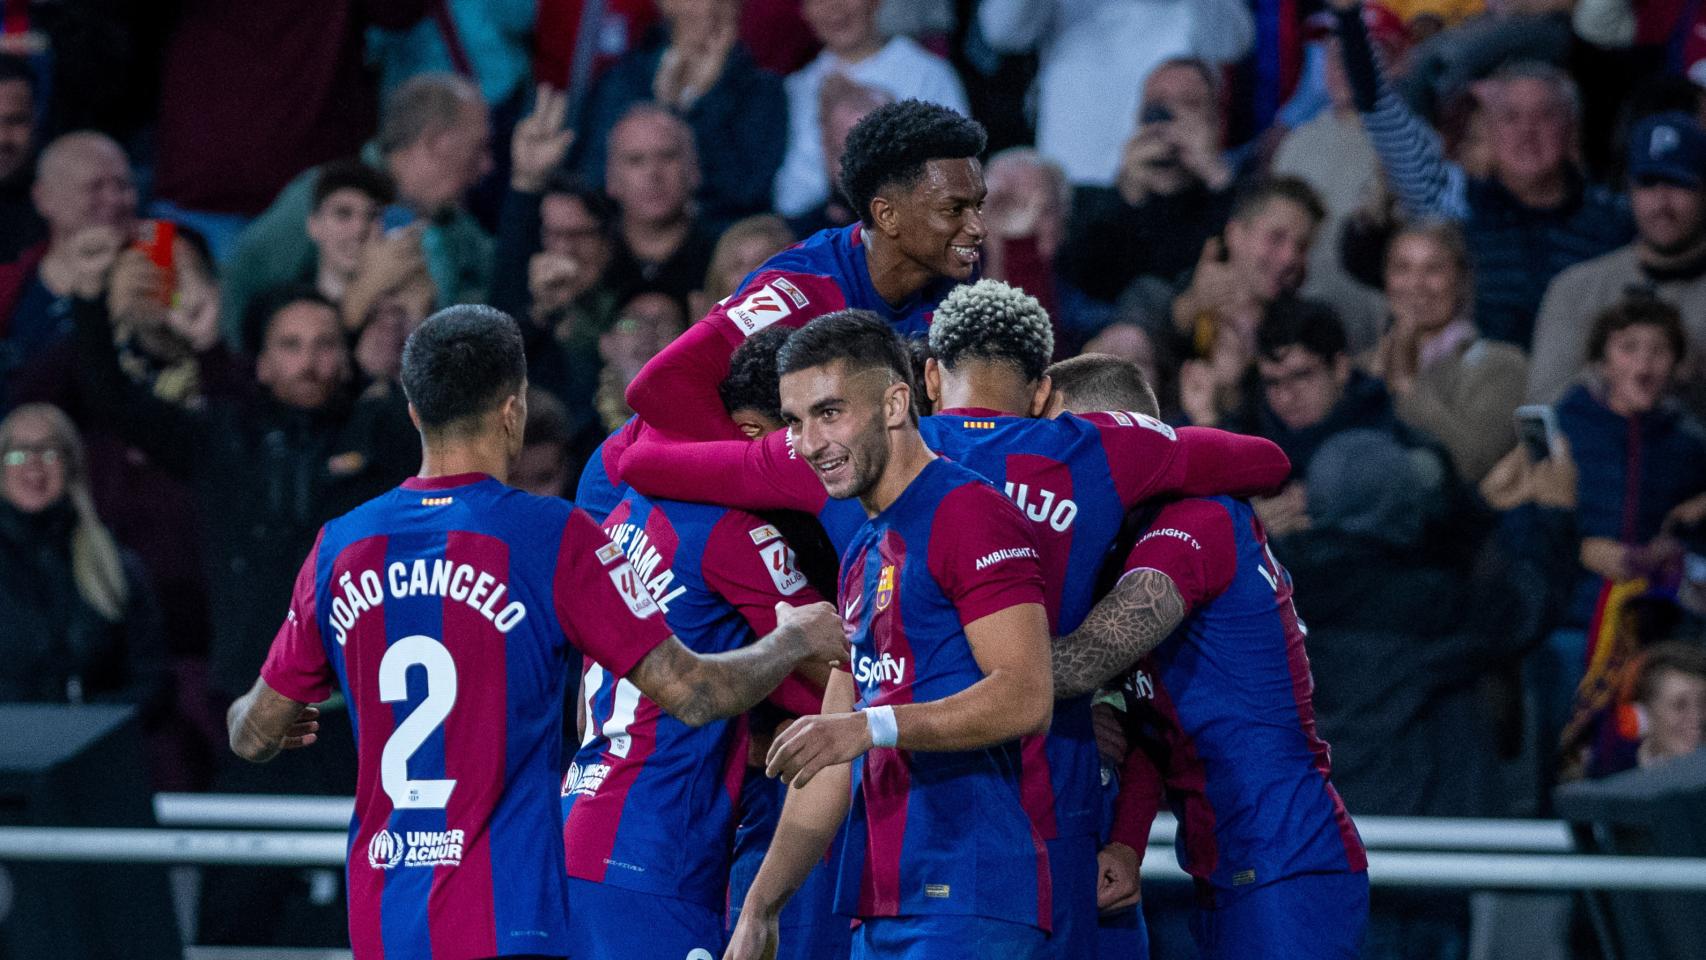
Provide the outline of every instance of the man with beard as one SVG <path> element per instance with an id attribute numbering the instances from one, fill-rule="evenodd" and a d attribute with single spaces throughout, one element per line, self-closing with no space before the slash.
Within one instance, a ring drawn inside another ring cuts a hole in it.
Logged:
<path id="1" fill-rule="evenodd" d="M 1677 111 L 1649 116 L 1635 125 L 1629 139 L 1630 198 L 1637 229 L 1635 242 L 1561 273 L 1549 286 L 1537 320 L 1529 376 L 1529 402 L 1552 403 L 1582 376 L 1592 320 L 1635 290 L 1647 291 L 1676 307 L 1682 315 L 1690 349 L 1683 368 L 1698 372 L 1706 342 L 1706 131 L 1697 119 Z M 1693 403 L 1697 413 L 1705 405 Z"/>
<path id="2" fill-rule="evenodd" d="M 859 501 L 869 518 L 845 553 L 839 593 L 854 648 L 852 669 L 832 672 L 822 715 L 803 717 L 775 738 L 766 770 L 791 786 L 774 839 L 745 902 L 727 957 L 757 958 L 775 949 L 779 911 L 824 853 L 844 817 L 849 817 L 838 864 L 837 913 L 861 919 L 851 955 L 1041 957 L 1050 927 L 1051 871 L 1038 818 L 1023 798 L 1047 785 L 1040 772 L 1022 764 L 1020 738 L 1048 728 L 1053 702 L 1043 567 L 1033 530 L 1016 507 L 974 473 L 929 451 L 918 431 L 908 351 L 881 318 L 868 311 L 848 311 L 818 319 L 788 339 L 779 356 L 783 418 L 830 497 Z"/>

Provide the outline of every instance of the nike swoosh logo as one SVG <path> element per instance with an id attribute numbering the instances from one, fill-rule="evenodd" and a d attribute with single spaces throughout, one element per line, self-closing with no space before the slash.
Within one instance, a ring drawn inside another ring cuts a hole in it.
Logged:
<path id="1" fill-rule="evenodd" d="M 855 596 L 847 604 L 845 609 L 844 618 L 852 618 L 855 614 L 862 600 L 863 596 L 862 593 Z"/>

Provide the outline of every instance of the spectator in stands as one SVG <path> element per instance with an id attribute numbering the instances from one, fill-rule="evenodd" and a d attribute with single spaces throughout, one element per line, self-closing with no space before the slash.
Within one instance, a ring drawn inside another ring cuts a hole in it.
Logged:
<path id="1" fill-rule="evenodd" d="M 1571 388 L 1557 406 L 1557 423 L 1569 442 L 1580 471 L 1578 522 L 1582 540 L 1575 592 L 1562 630 L 1552 642 L 1570 690 L 1581 676 L 1585 635 L 1604 585 L 1664 571 L 1680 559 L 1678 545 L 1667 535 L 1673 526 L 1697 524 L 1706 511 L 1706 439 L 1698 423 L 1667 398 L 1686 342 L 1677 309 L 1644 295 L 1621 301 L 1595 318 L 1586 356 L 1594 371 L 1593 382 Z"/>
<path id="2" fill-rule="evenodd" d="M 1634 700 L 1640 712 L 1642 735 L 1636 761 L 1640 767 L 1648 767 L 1697 752 L 1706 742 L 1706 649 L 1695 643 L 1672 641 L 1655 645 L 1644 652 L 1634 691 Z"/>
<path id="3" fill-rule="evenodd" d="M 451 0 L 443 5 L 442 15 L 435 11 L 406 28 L 378 28 L 367 31 L 367 59 L 379 68 L 379 91 L 386 98 L 411 77 L 430 72 L 454 72 L 478 80 L 483 100 L 495 108 L 524 96 L 530 86 L 531 72 L 529 49 L 535 23 L 537 0 Z"/>
<path id="4" fill-rule="evenodd" d="M 696 142 L 703 177 L 695 179 L 692 195 L 699 200 L 699 216 L 719 227 L 743 216 L 766 211 L 770 205 L 770 183 L 780 165 L 787 135 L 787 104 L 780 78 L 758 67 L 737 36 L 741 0 L 664 0 L 659 5 L 668 26 L 647 45 L 623 56 L 596 81 L 577 114 L 577 137 L 568 162 L 586 183 L 608 182 L 617 159 L 615 132 L 638 104 L 650 102 L 684 121 L 688 140 Z"/>
<path id="5" fill-rule="evenodd" d="M 573 441 L 568 413 L 562 403 L 552 394 L 531 385 L 527 392 L 527 416 L 524 428 L 524 446 L 508 480 L 511 486 L 538 496 L 557 497 L 572 496 L 570 482 L 578 473 L 577 465 L 571 462 Z"/>
<path id="6" fill-rule="evenodd" d="M 1629 240 L 1632 230 L 1625 204 L 1611 192 L 1587 182 L 1579 165 L 1580 99 L 1575 83 L 1560 68 L 1533 62 L 1505 66 L 1488 82 L 1491 95 L 1489 125 L 1494 167 L 1489 178 L 1475 178 L 1444 158 L 1438 137 L 1390 90 L 1374 56 L 1357 0 L 1334 0 L 1345 69 L 1366 128 L 1394 190 L 1408 215 L 1462 220 L 1477 282 L 1475 319 L 1485 336 L 1528 349 L 1545 285 L 1566 267 L 1605 253 Z"/>
<path id="7" fill-rule="evenodd" d="M 0 264 L 10 262 L 46 236 L 46 227 L 31 197 L 36 147 L 36 78 L 27 60 L 10 54 L 0 54 Z"/>
<path id="8" fill-rule="evenodd" d="M 596 406 L 606 433 L 618 428 L 634 413 L 627 405 L 624 395 L 628 385 L 648 361 L 684 331 L 688 325 L 683 301 L 668 292 L 656 289 L 642 289 L 629 296 L 619 309 L 616 322 L 599 337 L 598 348 L 603 365 L 599 378 Z"/>
<path id="9" fill-rule="evenodd" d="M 78 431 L 63 412 L 47 404 L 27 404 L 0 421 L 0 702 L 127 703 L 141 706 L 145 721 L 157 720 L 166 707 L 165 657 L 158 609 L 141 564 L 131 552 L 120 547 L 95 512 Z"/>
<path id="10" fill-rule="evenodd" d="M 782 219 L 772 213 L 746 218 L 730 226 L 718 240 L 714 248 L 703 286 L 688 297 L 688 318 L 702 317 L 721 301 L 734 293 L 742 281 L 772 256 L 793 244 L 796 238 Z"/>
<path id="11" fill-rule="evenodd" d="M 431 6 L 430 0 L 332 0 L 315 6 L 308 16 L 296 0 L 251 0 L 239 4 L 203 3 L 174 4 L 165 15 L 171 19 L 162 55 L 164 68 L 160 83 L 156 195 L 170 204 L 161 215 L 196 222 L 224 262 L 245 219 L 261 212 L 301 171 L 357 151 L 373 130 L 377 99 L 372 78 L 363 61 L 363 33 L 368 27 L 405 28 L 419 20 Z M 273 228 L 279 240 L 298 232 L 309 203 L 309 187 L 302 186 L 289 216 Z M 297 275 L 294 261 L 284 275 L 270 275 L 245 292 Z M 416 185 L 411 181 L 400 186 L 406 201 L 414 202 Z M 282 248 L 282 259 L 298 259 Z"/>
<path id="12" fill-rule="evenodd" d="M 312 273 L 295 279 L 313 284 L 319 292 L 334 303 L 341 303 L 364 262 L 366 251 L 381 235 L 381 218 L 385 209 L 395 198 L 394 185 L 385 173 L 357 160 L 344 160 L 326 164 L 313 185 L 311 210 L 306 221 L 306 232 L 314 247 Z"/>
<path id="13" fill-rule="evenodd" d="M 1514 666 L 1526 650 L 1541 642 L 1567 586 L 1576 480 L 1567 456 L 1522 466 L 1522 476 L 1512 478 L 1503 514 L 1490 522 L 1471 571 L 1431 559 L 1423 546 L 1426 518 L 1413 490 L 1421 482 L 1412 453 L 1389 434 L 1359 429 L 1337 434 L 1323 443 L 1308 465 L 1307 528 L 1274 544 L 1291 576 L 1298 617 L 1308 624 L 1316 723 L 1333 748 L 1333 783 L 1356 815 L 1488 817 L 1510 815 L 1500 784 L 1497 727 L 1483 681 Z M 1447 957 L 1464 955 L 1468 910 L 1462 894 L 1388 894 L 1374 898 L 1366 957 Z"/>
<path id="14" fill-rule="evenodd" d="M 102 134 L 85 131 L 63 135 L 48 145 L 41 154 L 33 196 L 38 211 L 47 224 L 49 238 L 0 272 L 0 318 L 6 318 L 0 338 L 0 394 L 4 393 L 6 378 L 70 331 L 70 302 L 76 295 L 99 296 L 104 290 L 104 279 L 120 247 L 130 242 L 135 231 L 137 195 L 127 158 L 118 144 Z"/>
<path id="15" fill-rule="evenodd" d="M 1213 425 L 1242 402 L 1239 395 L 1256 356 L 1256 329 L 1271 306 L 1291 298 L 1302 281 L 1313 236 L 1323 212 L 1318 197 L 1301 179 L 1279 177 L 1258 181 L 1240 193 L 1222 235 L 1205 241 L 1187 287 L 1175 297 L 1160 285 L 1137 284 L 1121 301 L 1127 316 L 1142 320 L 1152 339 L 1165 344 L 1174 355 L 1190 357 L 1180 368 L 1181 405 L 1194 424 Z"/>
<path id="16" fill-rule="evenodd" d="M 803 0 L 801 10 L 814 35 L 824 44 L 823 53 L 785 80 L 788 115 L 787 151 L 775 178 L 774 209 L 788 217 L 802 216 L 831 198 L 836 181 L 826 175 L 826 160 L 831 154 L 820 107 L 820 92 L 826 77 L 840 76 L 898 100 L 915 99 L 941 104 L 969 116 L 970 110 L 964 88 L 950 65 L 906 36 L 885 37 L 878 29 L 877 18 L 880 0 Z"/>
<path id="17" fill-rule="evenodd" d="M 1112 187 L 1085 187 L 1077 191 L 1062 263 L 1066 276 L 1089 296 L 1112 302 L 1139 277 L 1152 277 L 1169 286 L 1189 271 L 1204 243 L 1219 234 L 1232 212 L 1236 196 L 1235 171 L 1221 147 L 1222 124 L 1216 68 L 1204 60 L 1177 58 L 1162 61 L 1143 81 L 1139 124 L 1119 155 L 1119 168 Z"/>
<path id="18" fill-rule="evenodd" d="M 1323 81 L 1329 106 L 1309 120 L 1283 134 L 1270 167 L 1273 174 L 1299 177 L 1310 184 L 1321 198 L 1326 213 L 1316 242 L 1312 247 L 1307 277 L 1301 293 L 1333 304 L 1343 319 L 1352 353 L 1360 353 L 1373 346 L 1384 325 L 1385 309 L 1377 290 L 1356 280 L 1345 268 L 1340 256 L 1342 230 L 1347 220 L 1383 191 L 1379 161 L 1360 120 L 1344 69 L 1331 13 L 1312 15 L 1305 28 L 1322 47 Z M 1402 49 L 1404 35 L 1401 24 L 1390 14 L 1377 18 L 1373 14 L 1379 7 L 1363 7 L 1372 40 L 1389 64 Z"/>
<path id="19" fill-rule="evenodd" d="M 256 383 L 241 398 L 195 410 L 168 403 L 126 376 L 120 367 L 107 310 L 98 301 L 78 300 L 75 308 L 79 385 L 92 413 L 163 467 L 191 484 L 200 512 L 198 533 L 206 569 L 212 609 L 211 684 L 218 710 L 245 689 L 262 658 L 301 557 L 306 555 L 321 524 L 397 483 L 410 472 L 410 465 L 386 463 L 354 438 L 362 407 L 349 401 L 350 359 L 337 309 L 311 288 L 291 287 L 269 292 L 254 305 L 263 322 L 255 324 Z"/>
<path id="20" fill-rule="evenodd" d="M 1472 320 L 1473 281 L 1460 228 L 1448 221 L 1431 221 L 1402 227 L 1387 247 L 1385 295 L 1391 311 L 1391 325 L 1367 359 L 1367 371 L 1387 385 L 1400 421 L 1443 442 L 1460 477 L 1467 484 L 1475 485 L 1516 442 L 1512 413 L 1521 402 L 1527 370 L 1526 356 L 1514 346 L 1482 338 Z"/>
<path id="21" fill-rule="evenodd" d="M 464 195 L 490 166 L 486 109 L 474 84 L 450 74 L 423 74 L 408 81 L 389 99 L 376 139 L 363 150 L 362 160 L 387 173 L 395 183 L 397 203 L 386 208 L 381 223 L 387 233 L 418 222 L 425 258 L 441 304 L 479 300 L 486 296 L 491 266 L 491 241 L 460 204 Z M 243 340 L 241 327 L 251 301 L 262 290 L 313 275 L 315 246 L 305 228 L 322 168 L 315 167 L 295 178 L 258 219 L 243 231 L 225 268 L 223 320 L 227 339 L 235 345 Z"/>
<path id="22" fill-rule="evenodd" d="M 985 40 L 998 52 L 1038 51 L 1042 65 L 1037 78 L 1037 147 L 1062 165 L 1073 185 L 1110 186 L 1115 182 L 1125 144 L 1136 128 L 1141 87 L 1152 72 L 1170 57 L 1194 57 L 1216 66 L 1239 60 L 1250 48 L 1256 28 L 1247 4 L 1228 0 L 983 0 L 977 10 L 977 23 Z"/>
<path id="23" fill-rule="evenodd" d="M 1307 523 L 1305 482 L 1314 454 L 1328 439 L 1350 430 L 1371 430 L 1390 437 L 1415 454 L 1418 481 L 1408 490 L 1431 528 L 1455 502 L 1449 460 L 1431 439 L 1406 426 L 1398 417 L 1390 394 L 1383 383 L 1355 367 L 1347 354 L 1344 330 L 1330 307 L 1312 301 L 1285 299 L 1271 305 L 1256 334 L 1255 389 L 1245 389 L 1235 413 L 1222 426 L 1265 437 L 1280 445 L 1294 465 L 1294 482 L 1276 497 L 1257 500 L 1258 513 L 1275 536 L 1293 532 Z"/>
<path id="24" fill-rule="evenodd" d="M 1685 375 L 1701 372 L 1701 354 L 1706 351 L 1706 131 L 1696 118 L 1680 113 L 1661 113 L 1638 122 L 1630 136 L 1628 163 L 1631 202 L 1637 231 L 1635 242 L 1564 271 L 1549 286 L 1536 323 L 1528 396 L 1531 402 L 1553 403 L 1586 373 L 1584 358 L 1594 319 L 1636 289 L 1645 290 L 1678 308 L 1691 349 L 1683 369 Z"/>
<path id="25" fill-rule="evenodd" d="M 1071 202 L 1071 189 L 1060 166 L 1030 147 L 1012 147 L 991 157 L 984 171 L 987 191 L 984 212 L 987 236 L 984 246 L 983 276 L 1007 282 L 1036 297 L 1049 314 L 1056 328 L 1056 355 L 1069 356 L 1104 324 L 1110 312 L 1102 305 L 1094 304 L 1060 275 L 1057 265 L 1067 233 L 1067 217 Z"/>
<path id="26" fill-rule="evenodd" d="M 692 129 L 673 113 L 652 103 L 635 105 L 610 133 L 604 188 L 620 209 L 615 250 L 608 277 L 612 287 L 627 291 L 643 285 L 656 288 L 682 301 L 703 281 L 717 235 L 693 213 L 693 195 L 702 179 Z"/>
<path id="27" fill-rule="evenodd" d="M 1128 361 L 1136 366 L 1157 398 L 1161 419 L 1168 422 L 1178 421 L 1179 417 L 1176 365 L 1165 351 L 1141 324 L 1118 320 L 1101 330 L 1085 344 L 1079 355 L 1106 354 Z"/>
<path id="28" fill-rule="evenodd" d="M 1505 63 L 1538 62 L 1566 67 L 1572 44 L 1570 20 L 1572 0 L 1511 0 L 1487 5 L 1485 12 L 1422 40 L 1410 53 L 1406 73 L 1399 87 L 1410 107 L 1422 116 L 1431 116 L 1455 93 L 1488 76 Z"/>
<path id="29" fill-rule="evenodd" d="M 817 206 L 786 218 L 791 231 L 798 237 L 805 238 L 821 230 L 845 226 L 857 219 L 840 189 L 841 158 L 848 134 L 868 113 L 894 100 L 891 95 L 875 87 L 862 85 L 838 73 L 831 73 L 820 82 L 817 108 L 820 155 L 823 161 L 823 179 L 830 186 Z"/>

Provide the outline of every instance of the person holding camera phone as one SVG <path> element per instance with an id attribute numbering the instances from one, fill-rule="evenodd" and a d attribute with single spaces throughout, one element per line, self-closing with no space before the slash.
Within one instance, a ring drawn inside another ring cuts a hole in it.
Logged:
<path id="1" fill-rule="evenodd" d="M 1113 301 L 1138 278 L 1155 277 L 1169 284 L 1192 269 L 1196 253 L 1223 228 L 1232 210 L 1237 175 L 1222 150 L 1217 70 L 1201 60 L 1175 57 L 1158 65 L 1144 82 L 1137 132 L 1125 144 L 1113 187 L 1080 187 L 1060 264 L 1067 279 L 1094 299 Z"/>

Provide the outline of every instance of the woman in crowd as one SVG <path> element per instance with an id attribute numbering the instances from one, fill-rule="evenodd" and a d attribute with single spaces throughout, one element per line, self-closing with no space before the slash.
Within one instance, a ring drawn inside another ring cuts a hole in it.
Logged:
<path id="1" fill-rule="evenodd" d="M 745 278 L 772 256 L 795 243 L 795 237 L 781 218 L 772 214 L 762 214 L 743 219 L 733 224 L 722 234 L 714 248 L 703 287 L 690 296 L 690 322 L 704 316 L 720 301 L 736 291 Z"/>
<path id="2" fill-rule="evenodd" d="M 0 702 L 86 703 L 109 702 L 137 704 L 147 720 L 162 711 L 166 694 L 163 643 L 156 606 L 140 564 L 130 552 L 119 547 L 96 514 L 90 493 L 81 439 L 68 417 L 55 406 L 27 403 L 0 421 L 0 636 Z"/>
<path id="3" fill-rule="evenodd" d="M 1400 228 L 1387 246 L 1383 284 L 1391 314 L 1391 325 L 1365 361 L 1370 372 L 1387 383 L 1399 420 L 1442 441 L 1459 476 L 1468 484 L 1478 483 L 1515 442 L 1512 413 L 1521 402 L 1526 384 L 1527 360 L 1517 347 L 1483 339 L 1472 321 L 1473 281 L 1462 231 L 1453 223 L 1431 220 Z"/>

